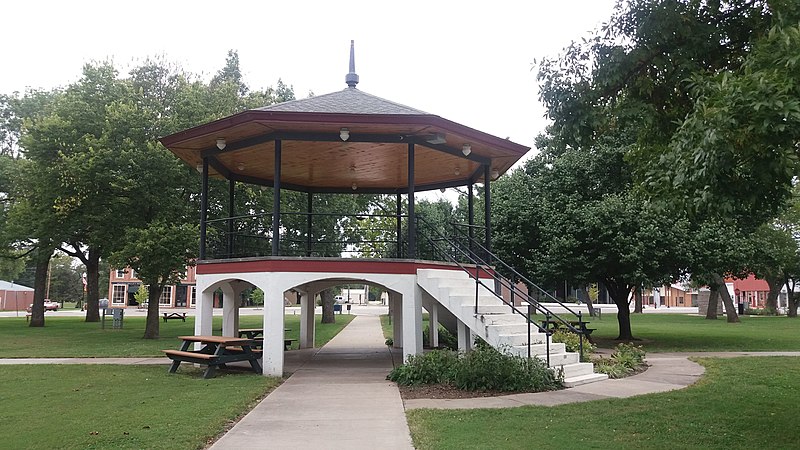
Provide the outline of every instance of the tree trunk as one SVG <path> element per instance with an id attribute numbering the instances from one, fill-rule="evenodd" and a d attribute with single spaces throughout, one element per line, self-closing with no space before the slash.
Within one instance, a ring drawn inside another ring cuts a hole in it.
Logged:
<path id="1" fill-rule="evenodd" d="M 641 286 L 636 286 L 634 289 L 634 313 L 643 313 L 643 307 L 642 290 Z"/>
<path id="2" fill-rule="evenodd" d="M 783 283 L 781 279 L 776 277 L 766 277 L 766 280 L 769 286 L 770 290 L 767 297 L 765 305 L 765 310 L 768 315 L 777 315 L 778 305 L 778 298 Z"/>
<path id="3" fill-rule="evenodd" d="M 148 305 L 145 331 L 143 339 L 159 339 L 159 300 L 164 287 L 155 281 L 148 282 L 145 280 L 141 280 L 145 284 L 149 284 L 148 293 Z"/>
<path id="4" fill-rule="evenodd" d="M 731 298 L 723 278 L 718 274 L 712 274 L 713 280 L 719 287 L 719 292 L 726 310 L 727 322 L 730 323 L 736 323 L 740 322 L 736 309 L 736 306 Z"/>
<path id="5" fill-rule="evenodd" d="M 322 301 L 322 316 L 321 323 L 335 323 L 334 309 L 334 305 L 335 301 L 334 299 L 333 290 L 329 288 L 322 291 L 320 294 Z"/>
<path id="6" fill-rule="evenodd" d="M 86 317 L 85 322 L 96 322 L 100 321 L 99 304 L 99 270 L 100 252 L 91 248 L 88 251 L 88 257 L 84 263 L 86 268 L 87 274 Z"/>
<path id="7" fill-rule="evenodd" d="M 616 340 L 630 341 L 635 340 L 632 334 L 630 318 L 629 302 L 628 297 L 631 291 L 631 286 L 626 283 L 619 283 L 615 281 L 603 280 L 609 295 L 617 306 L 618 312 L 617 316 L 619 329 L 619 334 Z"/>
<path id="8" fill-rule="evenodd" d="M 46 292 L 47 274 L 52 250 L 39 249 L 35 251 L 36 265 L 35 263 L 34 294 L 33 305 L 31 310 L 30 327 L 44 327 L 45 323 L 44 314 L 44 300 Z"/>
<path id="9" fill-rule="evenodd" d="M 717 310 L 718 312 L 719 288 L 717 285 L 712 283 L 710 286 L 710 291 L 707 308 L 706 319 L 709 320 L 716 320 L 718 317 Z"/>
<path id="10" fill-rule="evenodd" d="M 788 296 L 787 303 L 788 303 L 787 308 L 787 316 L 793 318 L 799 317 L 797 311 L 800 304 L 800 297 L 799 297 L 793 293 L 786 295 Z"/>
<path id="11" fill-rule="evenodd" d="M 583 296 L 586 300 L 586 302 L 588 309 L 590 317 L 596 317 L 597 313 L 593 305 L 592 299 L 590 297 L 587 290 L 586 286 L 583 286 L 579 288 L 583 295 Z"/>

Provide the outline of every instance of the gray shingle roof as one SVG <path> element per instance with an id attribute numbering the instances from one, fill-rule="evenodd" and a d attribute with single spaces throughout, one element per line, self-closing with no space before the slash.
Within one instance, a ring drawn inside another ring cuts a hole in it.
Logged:
<path id="1" fill-rule="evenodd" d="M 299 112 L 318 113 L 368 114 L 377 115 L 431 115 L 428 113 L 366 93 L 355 88 L 347 88 L 341 91 L 309 98 L 285 102 L 255 109 L 261 111 Z"/>
<path id="2" fill-rule="evenodd" d="M 23 291 L 35 291 L 32 288 L 15 283 L 11 283 L 6 281 L 0 280 L 0 290 Z"/>

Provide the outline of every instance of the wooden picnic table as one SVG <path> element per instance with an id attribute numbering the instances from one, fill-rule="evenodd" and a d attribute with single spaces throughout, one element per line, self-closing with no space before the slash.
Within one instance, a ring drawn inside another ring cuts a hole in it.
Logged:
<path id="1" fill-rule="evenodd" d="M 208 366 L 202 378 L 211 378 L 216 368 L 225 368 L 227 363 L 242 361 L 248 361 L 255 373 L 261 373 L 261 367 L 258 361 L 261 356 L 261 352 L 253 349 L 255 341 L 251 339 L 220 336 L 178 336 L 183 341 L 180 350 L 162 350 L 173 362 L 168 373 L 175 373 L 182 361 Z M 190 345 L 197 342 L 203 344 L 202 349 L 193 351 L 189 349 Z"/>
<path id="2" fill-rule="evenodd" d="M 263 336 L 263 328 L 246 328 L 244 329 L 239 329 L 238 333 L 240 337 L 243 337 L 255 340 L 256 342 L 255 347 L 261 347 L 264 339 L 257 336 Z M 284 346 L 285 350 L 289 350 L 292 343 L 296 341 L 295 339 L 284 339 Z M 284 331 L 286 332 L 291 331 L 291 329 L 285 328 Z"/>
<path id="3" fill-rule="evenodd" d="M 582 321 L 568 320 L 567 323 L 573 327 L 582 331 L 582 332 L 588 339 L 596 328 L 589 328 L 586 326 L 590 323 L 586 321 Z M 558 320 L 554 320 L 545 320 L 541 321 L 542 328 L 555 331 L 562 328 L 566 328 L 563 322 Z"/>

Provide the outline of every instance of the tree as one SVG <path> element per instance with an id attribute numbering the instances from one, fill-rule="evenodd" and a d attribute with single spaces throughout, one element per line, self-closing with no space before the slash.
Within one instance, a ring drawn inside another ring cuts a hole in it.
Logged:
<path id="1" fill-rule="evenodd" d="M 680 258 L 685 252 L 682 236 L 689 224 L 681 216 L 666 218 L 648 206 L 632 189 L 622 150 L 615 146 L 599 143 L 579 150 L 543 147 L 543 152 L 505 180 L 494 183 L 494 210 L 495 247 L 502 258 L 516 262 L 527 277 L 553 286 L 568 279 L 577 284 L 603 283 L 618 308 L 619 339 L 629 340 L 634 338 L 630 327 L 629 302 L 634 287 L 644 284 L 661 284 L 679 278 L 687 262 Z"/>
<path id="2" fill-rule="evenodd" d="M 144 335 L 144 339 L 157 339 L 159 335 L 159 298 L 165 286 L 178 283 L 186 274 L 186 267 L 194 264 L 199 233 L 196 225 L 174 224 L 156 221 L 144 228 L 136 228 L 128 230 L 124 245 L 110 257 L 110 262 L 116 267 L 129 267 L 135 270 L 143 284 L 148 286 L 148 308 L 147 321 Z"/>
<path id="3" fill-rule="evenodd" d="M 686 0 L 634 0 L 618 4 L 611 19 L 589 38 L 568 47 L 560 57 L 543 60 L 537 78 L 542 82 L 541 95 L 553 124 L 537 146 L 545 148 L 555 157 L 575 151 L 593 154 L 601 144 L 616 149 L 621 157 L 607 163 L 610 170 L 624 169 L 622 178 L 610 180 L 617 185 L 616 192 L 631 191 L 621 196 L 629 201 L 639 201 L 657 217 L 674 217 L 680 221 L 688 220 L 686 230 L 715 230 L 719 221 L 730 221 L 729 228 L 746 234 L 769 214 L 721 214 L 726 210 L 715 208 L 687 208 L 688 215 L 684 218 L 684 200 L 693 198 L 695 193 L 671 188 L 681 185 L 690 171 L 701 188 L 705 179 L 712 180 L 714 172 L 692 171 L 702 161 L 686 157 L 695 141 L 681 137 L 680 129 L 690 122 L 692 112 L 698 105 L 696 87 L 722 73 L 739 71 L 753 52 L 754 45 L 775 21 L 773 6 L 785 6 L 783 2 L 769 2 L 758 0 L 735 0 L 711 2 L 698 2 Z M 694 253 L 687 269 L 694 275 L 707 276 L 710 282 L 718 282 L 731 271 L 731 263 L 711 264 L 723 259 L 706 251 Z M 686 153 L 675 152 L 676 142 L 686 142 Z M 702 242 L 689 244 L 684 240 L 685 248 L 698 247 Z M 729 308 L 729 320 L 736 320 L 735 311 Z M 726 120 L 728 116 L 714 112 L 718 120 Z M 722 291 L 724 301 L 730 302 L 726 289 Z M 558 235 L 563 241 L 573 234 Z M 624 182 L 631 173 L 632 184 Z M 726 235 L 714 236 L 717 242 Z M 732 165 L 734 160 L 720 158 Z M 743 183 L 737 189 L 747 189 Z M 701 129 L 695 135 L 703 136 Z M 761 192 L 775 193 L 767 189 Z"/>

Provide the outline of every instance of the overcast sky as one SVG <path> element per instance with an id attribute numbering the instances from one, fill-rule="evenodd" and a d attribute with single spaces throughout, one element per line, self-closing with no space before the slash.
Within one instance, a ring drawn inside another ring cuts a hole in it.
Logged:
<path id="1" fill-rule="evenodd" d="M 228 49 L 238 50 L 246 82 L 254 89 L 274 85 L 279 78 L 294 87 L 297 98 L 305 98 L 310 90 L 319 95 L 345 88 L 350 39 L 355 39 L 356 71 L 360 77 L 359 89 L 531 147 L 534 139 L 546 126 L 532 63 L 545 56 L 554 56 L 571 41 L 580 39 L 610 16 L 615 0 L 440 1 L 258 1 L 137 1 L 133 2 L 41 1 L 5 1 L 1 7 L 4 62 L 0 75 L 0 93 L 23 91 L 26 87 L 51 88 L 77 81 L 84 62 L 112 59 L 123 71 L 149 56 L 162 56 L 183 66 L 188 71 L 210 76 L 223 66 Z"/>

